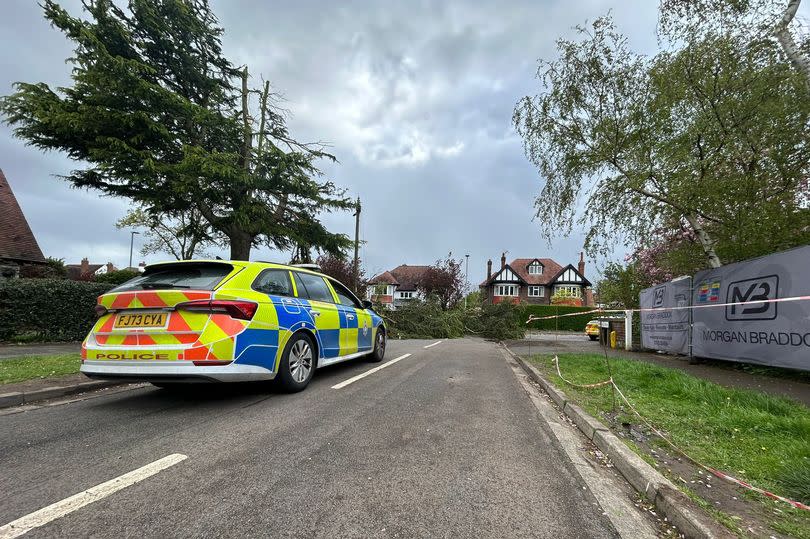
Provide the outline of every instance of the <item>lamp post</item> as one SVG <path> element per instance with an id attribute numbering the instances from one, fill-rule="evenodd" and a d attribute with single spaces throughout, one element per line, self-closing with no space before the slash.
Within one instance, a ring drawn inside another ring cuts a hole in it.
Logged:
<path id="1" fill-rule="evenodd" d="M 134 235 L 139 235 L 140 233 L 136 231 L 131 231 L 131 243 L 130 248 L 129 263 L 128 267 L 131 268 L 132 266 L 133 251 L 134 243 Z"/>
<path id="2" fill-rule="evenodd" d="M 464 303 L 465 309 L 466 311 L 467 305 L 467 297 L 469 294 L 468 271 L 469 265 L 469 253 L 464 255 L 466 259 L 465 274 L 465 299 Z"/>

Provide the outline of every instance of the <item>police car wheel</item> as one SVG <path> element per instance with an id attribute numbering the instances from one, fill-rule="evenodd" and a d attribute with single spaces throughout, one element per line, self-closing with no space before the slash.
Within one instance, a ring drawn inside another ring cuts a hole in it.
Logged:
<path id="1" fill-rule="evenodd" d="M 295 392 L 303 390 L 310 382 L 316 366 L 315 347 L 310 337 L 303 333 L 297 333 L 290 339 L 285 347 L 280 363 L 277 379 L 282 389 L 288 392 Z"/>
<path id="2" fill-rule="evenodd" d="M 589 335 L 590 340 L 592 341 L 596 341 L 598 337 L 598 336 L 591 335 L 590 337 Z"/>
<path id="3" fill-rule="evenodd" d="M 381 327 L 377 332 L 375 339 L 374 347 L 372 353 L 368 357 L 370 361 L 375 362 L 379 362 L 383 360 L 385 354 L 386 344 L 386 337 L 385 332 Z"/>

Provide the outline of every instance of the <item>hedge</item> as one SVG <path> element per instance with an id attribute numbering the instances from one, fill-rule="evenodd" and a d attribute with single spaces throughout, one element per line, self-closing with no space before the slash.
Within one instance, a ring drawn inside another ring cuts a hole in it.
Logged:
<path id="1" fill-rule="evenodd" d="M 592 313 L 579 316 L 572 316 L 555 319 L 551 319 L 535 321 L 528 325 L 529 329 L 550 330 L 573 331 L 582 332 L 589 321 L 597 317 L 597 313 Z M 594 310 L 594 307 L 584 307 L 557 305 L 526 305 L 521 308 L 525 316 L 523 318 L 524 322 L 532 315 L 539 317 L 590 311 Z"/>
<path id="2" fill-rule="evenodd" d="M 21 279 L 0 280 L 0 340 L 8 340 L 24 338 L 33 338 L 40 341 L 74 341 L 83 340 L 97 318 L 94 309 L 98 296 L 113 288 L 112 284 L 54 279 Z"/>

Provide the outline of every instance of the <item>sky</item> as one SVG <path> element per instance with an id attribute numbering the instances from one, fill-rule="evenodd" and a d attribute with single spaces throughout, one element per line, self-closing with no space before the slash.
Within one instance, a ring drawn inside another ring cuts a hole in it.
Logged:
<path id="1" fill-rule="evenodd" d="M 235 65 L 248 65 L 256 86 L 266 79 L 285 97 L 291 132 L 298 140 L 328 142 L 340 163 L 321 163 L 327 178 L 362 200 L 361 257 L 368 276 L 402 265 L 430 264 L 452 252 L 457 259 L 469 253 L 469 281 L 473 287 L 485 277 L 487 258 L 497 267 L 502 251 L 508 258 L 550 257 L 563 265 L 577 263 L 584 238 L 580 231 L 549 243 L 541 238 L 539 225 L 532 221 L 535 200 L 544 181 L 527 160 L 510 118 L 517 100 L 541 91 L 535 76 L 538 58 L 554 59 L 556 38 L 573 36 L 573 27 L 611 11 L 619 28 L 637 52 L 655 53 L 657 4 L 654 0 L 519 0 L 499 1 L 463 0 L 395 2 L 325 1 L 211 0 L 224 31 L 224 52 Z M 127 200 L 99 196 L 97 192 L 73 189 L 57 176 L 78 167 L 62 154 L 41 152 L 12 137 L 10 128 L 0 122 L 0 164 L 45 255 L 76 263 L 87 256 L 92 264 L 110 262 L 121 268 L 129 264 L 130 232 L 114 227 L 130 206 Z M 35 0 L 2 0 L 0 20 L 0 95 L 11 94 L 14 81 L 45 82 L 52 86 L 69 85 L 71 44 L 45 21 Z M 354 219 L 349 212 L 321 217 L 330 230 L 354 236 Z M 253 249 L 252 260 L 288 261 L 290 255 L 264 249 Z M 586 274 L 594 283 L 606 259 L 587 260 Z M 168 256 L 142 256 L 137 252 L 141 239 L 136 235 L 134 262 L 165 260 Z M 79 0 L 63 0 L 62 5 L 75 15 L 81 11 Z M 625 252 L 620 247 L 611 258 L 621 261 Z M 225 249 L 210 249 L 210 253 L 228 257 Z"/>

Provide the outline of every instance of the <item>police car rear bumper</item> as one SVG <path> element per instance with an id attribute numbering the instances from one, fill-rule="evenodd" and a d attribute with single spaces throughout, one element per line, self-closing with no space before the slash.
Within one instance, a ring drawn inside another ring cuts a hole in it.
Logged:
<path id="1" fill-rule="evenodd" d="M 112 361 L 96 360 L 85 360 L 79 371 L 91 378 L 100 379 L 158 382 L 238 382 L 272 380 L 276 374 L 264 367 L 231 363 L 227 365 L 197 365 L 192 361 L 141 361 L 119 360 Z"/>

